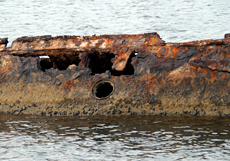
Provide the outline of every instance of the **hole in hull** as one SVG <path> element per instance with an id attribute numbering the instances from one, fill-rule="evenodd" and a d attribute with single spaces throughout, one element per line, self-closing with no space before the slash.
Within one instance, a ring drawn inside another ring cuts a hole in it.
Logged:
<path id="1" fill-rule="evenodd" d="M 110 53 L 103 53 L 101 54 L 97 52 L 95 52 L 93 53 L 88 55 L 88 60 L 87 67 L 91 69 L 91 75 L 99 74 L 104 73 L 108 70 L 111 70 L 113 63 L 112 65 L 111 59 L 115 57 L 115 55 Z"/>
<path id="2" fill-rule="evenodd" d="M 60 70 L 65 70 L 67 69 L 69 65 L 75 64 L 77 66 L 86 67 L 90 69 L 91 71 L 91 75 L 99 74 L 104 73 L 109 70 L 113 76 L 129 75 L 133 75 L 134 73 L 134 68 L 132 64 L 132 58 L 136 56 L 137 54 L 135 51 L 130 55 L 126 65 L 122 72 L 120 71 L 112 70 L 112 64 L 113 66 L 112 59 L 116 56 L 112 53 L 107 52 L 103 53 L 100 53 L 96 51 L 92 53 L 81 53 L 81 57 L 80 55 L 76 53 L 71 55 L 72 54 L 60 54 L 59 56 L 51 57 L 45 55 L 43 56 L 39 56 L 40 60 L 40 67 L 39 67 L 43 72 L 47 69 L 53 68 L 57 68 Z"/>
<path id="3" fill-rule="evenodd" d="M 136 53 L 134 52 L 130 55 L 128 60 L 126 66 L 123 71 L 120 71 L 112 70 L 112 65 L 114 64 L 110 61 L 116 56 L 114 54 L 110 53 L 105 53 L 99 54 L 98 52 L 94 52 L 94 53 L 89 55 L 88 60 L 87 67 L 91 69 L 91 75 L 99 74 L 104 73 L 108 70 L 112 73 L 110 74 L 114 76 L 129 75 L 133 75 L 134 73 L 134 68 L 132 64 L 131 65 L 132 59 L 132 58 L 136 56 Z"/>
<path id="4" fill-rule="evenodd" d="M 64 54 L 63 55 L 56 57 L 51 57 L 44 55 L 46 56 L 39 56 L 40 60 L 40 68 L 43 72 L 44 71 L 47 69 L 54 68 L 58 68 L 60 70 L 66 70 L 69 66 L 70 65 L 75 64 L 77 67 L 79 64 L 80 60 L 78 56 L 68 56 Z"/>
<path id="5" fill-rule="evenodd" d="M 43 72 L 44 71 L 47 69 L 49 69 L 53 67 L 53 64 L 49 56 L 39 56 L 40 60 L 40 68 Z"/>
<path id="6" fill-rule="evenodd" d="M 100 99 L 104 99 L 110 96 L 110 94 L 111 96 L 114 90 L 114 84 L 112 80 L 108 79 L 102 79 L 98 81 L 92 86 L 92 94 L 95 98 Z"/>

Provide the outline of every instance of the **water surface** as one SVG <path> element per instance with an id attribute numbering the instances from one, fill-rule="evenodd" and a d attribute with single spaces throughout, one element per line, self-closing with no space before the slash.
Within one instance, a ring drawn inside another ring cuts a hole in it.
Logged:
<path id="1" fill-rule="evenodd" d="M 212 117 L 184 117 L 186 116 L 170 117 L 155 116 L 135 117 L 128 116 L 116 117 L 99 116 L 89 117 L 53 117 L 37 116 L 15 115 L 10 115 L 0 114 L 0 121 L 1 126 L 0 133 L 0 159 L 3 160 L 64 160 L 151 160 L 217 160 L 228 160 L 230 156 L 230 118 Z"/>
<path id="2" fill-rule="evenodd" d="M 155 116 L 135 117 L 109 117 L 105 116 L 95 117 L 49 117 L 0 114 L 0 160 L 90 160 L 209 160 L 229 160 L 230 156 L 230 118 L 212 117 L 159 117 Z M 32 0 L 28 1 L 22 0 L 0 0 L 0 37 L 9 37 L 10 43 L 19 36 L 55 35 L 133 34 L 152 32 L 158 32 L 165 42 L 175 42 L 188 41 L 200 39 L 216 39 L 223 38 L 225 33 L 230 32 L 229 24 L 230 20 L 230 0 L 219 1 L 213 0 L 109 0 Z"/>
<path id="3" fill-rule="evenodd" d="M 201 39 L 212 39 L 222 38 L 226 32 L 230 32 L 229 28 L 230 16 L 230 0 L 219 1 L 213 0 L 139 0 L 109 0 L 111 1 L 103 0 L 32 0 L 28 1 L 18 0 L 0 0 L 0 37 L 9 37 L 11 41 L 20 36 L 54 35 L 66 35 L 121 34 L 134 34 L 150 32 L 158 32 L 165 41 L 171 41 L 175 42 L 180 41 L 187 41 Z"/>

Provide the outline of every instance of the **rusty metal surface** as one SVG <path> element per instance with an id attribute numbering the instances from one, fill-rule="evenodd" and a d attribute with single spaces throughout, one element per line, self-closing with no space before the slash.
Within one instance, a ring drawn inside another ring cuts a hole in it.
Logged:
<path id="1" fill-rule="evenodd" d="M 0 51 L 4 50 L 8 42 L 8 39 L 6 38 L 0 38 Z"/>
<path id="2" fill-rule="evenodd" d="M 77 36 L 62 36 L 54 37 L 50 36 L 24 37 L 19 38 L 12 43 L 11 47 L 6 47 L 7 39 L 0 39 L 0 110 L 3 112 L 19 114 L 40 114 L 53 116 L 60 115 L 173 115 L 177 114 L 201 116 L 230 116 L 230 43 L 230 34 L 226 34 L 224 39 L 210 40 L 204 40 L 180 43 L 165 43 L 157 33 L 146 33 L 148 34 L 130 35 L 115 35 L 87 36 L 83 37 Z"/>

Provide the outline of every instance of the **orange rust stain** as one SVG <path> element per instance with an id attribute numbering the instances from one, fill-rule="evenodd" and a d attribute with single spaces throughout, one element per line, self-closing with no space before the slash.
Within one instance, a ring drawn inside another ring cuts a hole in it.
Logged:
<path id="1" fill-rule="evenodd" d="M 128 57 L 130 54 L 130 52 L 125 52 L 127 53 L 120 53 L 118 57 L 114 62 L 113 65 L 114 63 L 115 69 L 120 71 L 123 70 L 126 64 Z"/>
<path id="2" fill-rule="evenodd" d="M 70 81 L 66 81 L 64 84 L 66 87 L 71 88 L 69 87 L 73 86 L 71 81 L 69 80 Z"/>
<path id="3" fill-rule="evenodd" d="M 173 47 L 172 51 L 175 53 L 178 53 L 179 49 L 174 47 Z"/>
<path id="4" fill-rule="evenodd" d="M 115 62 L 119 62 L 125 57 L 126 53 L 121 53 L 121 51 L 118 57 L 115 61 Z"/>
<path id="5" fill-rule="evenodd" d="M 226 74 L 224 72 L 222 75 L 222 79 L 226 78 Z"/>
<path id="6" fill-rule="evenodd" d="M 93 79 L 92 77 L 89 81 L 89 84 L 91 84 Z"/>
<path id="7" fill-rule="evenodd" d="M 110 44 L 110 39 L 108 38 L 106 43 L 106 47 L 108 47 Z"/>
<path id="8" fill-rule="evenodd" d="M 195 71 L 196 72 L 198 72 L 198 67 L 192 66 L 191 64 L 191 69 Z"/>
<path id="9" fill-rule="evenodd" d="M 207 54 L 209 49 L 209 46 L 206 46 L 206 52 L 203 54 Z"/>
<path id="10" fill-rule="evenodd" d="M 132 36 L 132 42 L 135 38 L 136 39 L 140 40 L 141 37 L 137 36 Z"/>
<path id="11" fill-rule="evenodd" d="M 132 81 L 133 79 L 133 77 L 131 77 L 127 80 Z"/>
<path id="12" fill-rule="evenodd" d="M 203 70 L 204 75 L 208 74 L 207 73 L 207 69 L 205 67 Z"/>
<path id="13" fill-rule="evenodd" d="M 171 58 L 175 58 L 178 53 L 179 49 L 174 47 L 172 47 Z"/>
<path id="14" fill-rule="evenodd" d="M 34 76 L 36 75 L 36 73 L 32 73 L 29 75 Z"/>
<path id="15" fill-rule="evenodd" d="M 131 38 L 132 42 L 135 38 L 133 35 Z"/>
<path id="16" fill-rule="evenodd" d="M 150 69 L 147 69 L 146 72 L 148 74 L 150 74 Z"/>
<path id="17" fill-rule="evenodd" d="M 33 42 L 32 45 L 33 46 L 35 47 L 39 44 L 37 42 Z"/>
<path id="18" fill-rule="evenodd" d="M 212 77 L 212 81 L 211 79 L 212 83 L 216 78 L 216 74 L 213 70 L 212 72 L 211 70 L 210 75 Z"/>
<path id="19" fill-rule="evenodd" d="M 15 77 L 20 77 L 20 74 L 15 74 Z"/>
<path id="20" fill-rule="evenodd" d="M 152 85 L 154 82 L 155 78 L 156 77 L 152 78 L 149 80 L 149 84 Z"/>
<path id="21" fill-rule="evenodd" d="M 199 82 L 199 83 L 203 83 L 205 79 L 203 78 L 201 78 Z"/>
<path id="22" fill-rule="evenodd" d="M 155 43 L 157 38 L 158 37 L 153 37 L 155 38 L 151 38 L 152 42 Z"/>

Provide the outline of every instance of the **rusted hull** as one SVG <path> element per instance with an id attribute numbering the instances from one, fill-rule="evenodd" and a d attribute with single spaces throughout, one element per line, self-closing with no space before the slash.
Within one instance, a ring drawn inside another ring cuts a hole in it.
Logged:
<path id="1" fill-rule="evenodd" d="M 201 116 L 230 116 L 230 36 L 226 33 L 225 38 L 216 40 L 206 40 L 181 43 L 165 43 L 156 32 L 147 34 L 133 35 L 108 35 L 83 37 L 73 36 L 65 36 L 53 37 L 49 36 L 31 37 L 25 37 L 19 38 L 12 43 L 11 47 L 5 47 L 7 43 L 7 39 L 0 39 L 0 111 L 15 114 L 29 114 L 57 116 L 60 115 L 173 115 L 177 114 Z M 49 56 L 49 59 L 39 57 L 44 55 Z"/>

